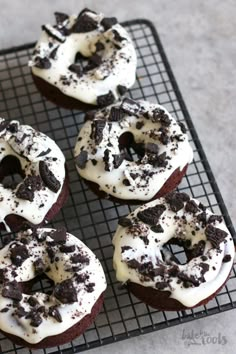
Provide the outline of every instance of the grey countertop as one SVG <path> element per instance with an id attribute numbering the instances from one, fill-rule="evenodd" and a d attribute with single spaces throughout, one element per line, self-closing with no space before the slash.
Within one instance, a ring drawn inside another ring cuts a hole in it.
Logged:
<path id="1" fill-rule="evenodd" d="M 104 13 L 117 16 L 120 21 L 137 18 L 146 18 L 152 20 L 158 31 L 185 101 L 206 153 L 229 212 L 234 224 L 236 223 L 236 177 L 236 162 L 235 158 L 236 142 L 235 136 L 236 122 L 236 112 L 235 108 L 236 96 L 236 4 L 235 0 L 191 0 L 152 0 L 146 1 L 128 0 L 103 0 L 91 1 L 57 0 L 56 2 L 47 0 L 36 1 L 28 0 L 0 0 L 1 17 L 0 48 L 5 48 L 37 40 L 41 24 L 52 20 L 52 15 L 55 10 L 76 13 L 85 6 Z M 138 337 L 97 349 L 91 350 L 90 353 L 134 353 L 138 354 L 143 352 L 156 353 L 234 353 L 236 344 L 236 311 L 230 311 L 224 313 Z M 185 337 L 193 333 L 199 336 L 195 344 Z"/>

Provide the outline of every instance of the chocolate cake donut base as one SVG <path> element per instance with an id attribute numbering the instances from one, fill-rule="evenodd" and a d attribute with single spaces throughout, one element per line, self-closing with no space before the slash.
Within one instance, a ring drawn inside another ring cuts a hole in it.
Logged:
<path id="1" fill-rule="evenodd" d="M 100 311 L 103 304 L 103 295 L 102 293 L 96 302 L 93 307 L 90 314 L 86 315 L 83 319 L 62 333 L 48 337 L 47 337 L 38 343 L 32 344 L 27 342 L 21 338 L 11 334 L 1 331 L 6 337 L 16 344 L 27 347 L 31 349 L 42 349 L 55 346 L 62 345 L 66 343 L 71 341 L 85 332 L 85 331 L 94 321 L 96 317 Z"/>
<path id="2" fill-rule="evenodd" d="M 145 287 L 139 284 L 133 283 L 131 282 L 127 283 L 127 289 L 136 297 L 141 301 L 146 304 L 156 309 L 163 311 L 181 311 L 194 308 L 199 306 L 204 305 L 214 298 L 217 294 L 220 291 L 227 281 L 230 275 L 230 273 L 226 280 L 217 290 L 217 291 L 212 294 L 208 297 L 191 307 L 187 307 L 174 298 L 170 298 L 170 291 L 162 291 L 155 289 L 151 287 Z"/>
<path id="3" fill-rule="evenodd" d="M 57 88 L 40 78 L 32 74 L 32 77 L 35 84 L 40 93 L 47 99 L 53 103 L 63 108 L 68 109 L 73 109 L 85 111 L 91 110 L 95 108 L 96 108 L 96 106 L 88 104 L 87 104 L 64 94 Z"/>
<path id="4" fill-rule="evenodd" d="M 188 166 L 187 164 L 182 170 L 181 172 L 180 169 L 176 169 L 164 184 L 161 189 L 157 192 L 155 196 L 149 200 L 126 200 L 120 199 L 110 195 L 99 189 L 99 185 L 93 182 L 89 181 L 85 179 L 84 180 L 90 189 L 100 198 L 107 199 L 120 204 L 137 204 L 146 203 L 156 199 L 164 196 L 172 191 L 177 188 L 177 187 L 186 173 Z"/>
<path id="5" fill-rule="evenodd" d="M 41 223 L 37 225 L 32 224 L 24 218 L 18 215 L 12 214 L 7 215 L 5 219 L 6 224 L 10 227 L 11 231 L 16 232 L 25 228 L 32 227 L 32 228 L 39 227 L 44 224 L 51 220 L 59 211 L 66 201 L 68 197 L 69 191 L 69 178 L 67 172 L 66 175 L 63 186 L 57 200 L 52 206 Z M 0 223 L 0 230 L 5 230 L 5 226 L 4 223 Z"/>

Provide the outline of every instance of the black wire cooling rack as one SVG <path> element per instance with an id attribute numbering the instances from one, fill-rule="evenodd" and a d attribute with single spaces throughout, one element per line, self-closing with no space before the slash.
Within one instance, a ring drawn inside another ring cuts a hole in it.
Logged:
<path id="1" fill-rule="evenodd" d="M 112 259 L 113 251 L 111 243 L 112 236 L 115 231 L 119 217 L 126 215 L 130 212 L 130 207 L 97 198 L 87 187 L 79 177 L 73 161 L 73 150 L 78 132 L 83 122 L 83 113 L 78 111 L 72 111 L 59 108 L 41 97 L 33 83 L 27 62 L 32 52 L 33 43 L 0 52 L 0 116 L 10 119 L 16 119 L 30 125 L 47 134 L 55 140 L 63 151 L 66 157 L 69 171 L 70 183 L 70 196 L 66 204 L 53 222 L 53 226 L 65 225 L 69 231 L 81 239 L 96 253 L 103 265 L 108 283 L 103 310 L 92 327 L 76 340 L 63 346 L 42 350 L 33 351 L 36 353 L 54 353 L 69 354 L 125 339 L 134 336 L 175 325 L 231 309 L 236 307 L 236 274 L 234 268 L 226 285 L 216 297 L 206 305 L 192 310 L 177 312 L 165 312 L 154 310 L 139 301 L 117 283 L 112 265 Z M 228 227 L 235 237 L 235 233 L 220 193 L 193 125 L 182 98 L 156 31 L 152 24 L 145 20 L 134 20 L 123 23 L 131 35 L 137 50 L 138 60 L 137 80 L 135 86 L 128 92 L 133 99 L 145 99 L 163 104 L 178 120 L 184 122 L 187 127 L 195 158 L 181 184 L 178 189 L 188 193 L 199 200 L 215 212 L 223 214 Z M 31 353 L 31 351 L 15 345 L 4 337 L 0 335 L 0 352 L 5 353 Z M 177 247 L 171 250 L 180 257 L 184 251 Z"/>

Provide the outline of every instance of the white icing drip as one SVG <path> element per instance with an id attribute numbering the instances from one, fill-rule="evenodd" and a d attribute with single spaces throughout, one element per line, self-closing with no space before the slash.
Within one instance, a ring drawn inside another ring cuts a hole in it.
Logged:
<path id="1" fill-rule="evenodd" d="M 106 94 L 111 90 L 116 100 L 119 96 L 116 86 L 121 85 L 129 88 L 134 84 L 137 61 L 135 50 L 132 42 L 128 33 L 121 25 L 117 24 L 113 25 L 112 28 L 104 32 L 103 26 L 99 24 L 98 28 L 92 31 L 84 33 L 72 33 L 64 38 L 67 39 L 62 43 L 48 35 L 45 31 L 42 31 L 40 38 L 35 46 L 36 52 L 29 63 L 33 74 L 41 78 L 57 88 L 64 94 L 89 104 L 96 105 L 98 96 Z M 95 53 L 96 49 L 95 44 L 98 42 L 102 43 L 105 47 L 102 58 L 103 62 L 99 67 L 89 71 L 79 78 L 76 73 L 71 72 L 68 68 L 71 64 L 74 64 L 75 56 L 79 52 L 86 57 L 90 57 Z M 44 58 L 45 57 L 49 58 L 50 54 L 58 45 L 58 47 L 55 59 L 50 58 L 51 66 L 49 69 L 42 69 L 35 66 L 38 57 Z M 87 15 L 99 22 L 103 19 L 104 15 L 100 14 L 96 15 L 87 11 Z M 112 30 L 116 30 L 122 38 L 126 38 L 121 42 L 117 42 L 114 38 Z M 69 19 L 67 27 L 69 30 L 76 21 L 77 16 L 73 15 Z M 64 85 L 61 76 L 65 76 L 70 81 L 70 85 Z M 121 48 L 117 50 L 114 45 L 119 45 Z M 49 43 L 53 44 L 49 48 Z"/>
<path id="2" fill-rule="evenodd" d="M 91 139 L 92 121 L 87 121 L 81 129 L 79 133 L 74 154 L 77 157 L 82 149 L 88 151 L 89 157 L 86 166 L 82 169 L 77 166 L 77 170 L 82 177 L 93 182 L 98 183 L 101 189 L 107 193 L 121 199 L 134 200 L 142 200 L 147 201 L 154 197 L 175 170 L 179 168 L 181 170 L 193 160 L 193 152 L 188 140 L 187 134 L 183 134 L 179 126 L 175 120 L 167 111 L 164 107 L 157 104 L 149 103 L 145 101 L 138 101 L 143 109 L 150 112 L 157 108 L 163 109 L 171 121 L 171 125 L 168 127 L 169 131 L 169 135 L 181 135 L 183 141 L 171 141 L 166 145 L 161 144 L 158 140 L 150 137 L 150 132 L 161 127 L 159 122 L 155 123 L 146 118 L 138 119 L 133 115 L 125 115 L 120 122 L 109 122 L 110 130 L 107 124 L 103 131 L 103 137 L 101 142 L 98 147 L 93 139 Z M 145 163 L 145 158 L 139 165 L 134 161 L 123 160 L 122 164 L 116 169 L 114 168 L 110 171 L 105 171 L 103 158 L 104 152 L 107 148 L 110 150 L 110 156 L 120 154 L 119 145 L 119 138 L 124 132 L 129 132 L 133 134 L 136 143 L 154 143 L 159 145 L 159 154 L 165 153 L 170 157 L 167 167 L 153 167 L 150 163 Z M 103 111 L 98 111 L 95 116 L 96 119 L 105 119 Z M 150 171 L 152 176 L 143 177 L 143 171 Z M 126 178 L 130 181 L 130 186 L 125 186 L 122 181 Z M 141 121 L 144 123 L 141 129 L 137 129 L 136 123 Z M 135 179 L 131 178 L 132 174 L 139 175 Z M 93 158 L 98 162 L 95 166 L 92 162 Z M 105 110 L 109 113 L 111 106 Z M 142 117 L 141 112 L 138 116 Z M 115 187 L 115 194 L 113 188 Z"/>
<path id="3" fill-rule="evenodd" d="M 182 282 L 178 283 L 179 280 L 177 276 L 171 276 L 171 282 L 162 290 L 171 292 L 170 297 L 175 299 L 187 307 L 192 307 L 216 292 L 225 281 L 230 273 L 233 264 L 235 252 L 233 240 L 224 222 L 217 222 L 212 225 L 228 233 L 225 242 L 220 242 L 220 253 L 216 248 L 212 248 L 211 244 L 206 238 L 205 232 L 205 227 L 196 224 L 196 220 L 193 215 L 182 209 L 176 213 L 170 210 L 166 203 L 164 198 L 161 199 L 148 203 L 137 209 L 127 217 L 131 219 L 135 218 L 138 212 L 147 208 L 160 204 L 164 204 L 168 207 L 161 216 L 159 222 L 165 232 L 161 233 L 156 233 L 149 229 L 148 239 L 150 244 L 145 245 L 142 239 L 133 236 L 127 229 L 119 225 L 113 238 L 114 252 L 113 263 L 117 279 L 123 283 L 130 281 L 141 285 L 145 287 L 151 287 L 155 288 L 155 284 L 163 281 L 163 278 L 156 276 L 152 279 L 144 278 L 138 271 L 127 266 L 126 261 L 130 260 L 134 258 L 141 263 L 151 261 L 155 266 L 157 263 L 157 259 L 163 261 L 161 250 L 167 257 L 164 262 L 168 261 L 170 256 L 163 246 L 172 238 L 181 233 L 181 239 L 190 240 L 192 246 L 202 240 L 206 241 L 203 255 L 208 258 L 203 262 L 209 265 L 209 270 L 204 273 L 205 282 L 201 282 L 199 286 L 185 288 Z M 179 264 L 172 260 L 172 265 L 178 265 L 180 271 L 184 272 L 188 276 L 200 277 L 202 269 L 200 265 L 203 261 L 200 256 L 194 258 L 186 264 Z M 225 255 L 231 255 L 230 262 L 221 263 Z M 214 214 L 208 209 L 206 209 L 207 219 Z M 186 216 L 187 225 L 180 221 L 183 215 Z M 129 246 L 132 248 L 126 250 L 122 253 L 122 247 Z M 199 226 L 199 231 L 196 231 L 196 226 Z M 176 214 L 180 219 L 175 219 Z M 195 235 L 191 234 L 194 230 Z M 144 254 L 148 256 L 143 258 Z M 202 211 L 199 210 L 198 214 Z M 196 200 L 194 201 L 199 204 Z"/>
<path id="4" fill-rule="evenodd" d="M 61 185 L 59 190 L 55 193 L 45 186 L 41 190 L 34 193 L 34 197 L 33 202 L 16 197 L 16 192 L 20 186 L 19 185 L 14 189 L 7 189 L 0 183 L 0 222 L 4 222 L 7 231 L 10 231 L 4 220 L 7 215 L 12 214 L 18 215 L 26 219 L 31 223 L 36 225 L 41 223 L 50 209 L 57 200 L 62 188 L 65 178 L 65 159 L 63 153 L 53 140 L 41 132 L 36 132 L 32 127 L 25 125 L 21 125 L 16 121 L 12 121 L 8 124 L 16 123 L 18 127 L 18 131 L 15 134 L 5 129 L 0 133 L 0 162 L 5 157 L 9 155 L 17 157 L 26 176 L 26 177 L 32 174 L 39 175 L 39 161 L 45 161 L 49 168 Z M 45 152 L 49 149 L 51 150 L 44 156 L 38 156 L 41 152 Z M 27 135 L 21 143 L 20 141 L 25 133 Z M 4 122 L 4 118 L 0 118 L 0 123 Z"/>
<path id="5" fill-rule="evenodd" d="M 30 230 L 18 234 L 19 239 L 26 236 L 30 242 L 26 246 L 28 250 L 30 257 L 25 260 L 21 266 L 17 267 L 11 262 L 9 248 L 14 242 L 12 242 L 0 251 L 0 269 L 8 269 L 8 277 L 9 281 L 25 282 L 35 278 L 35 273 L 33 263 L 36 259 L 42 258 L 45 264 L 52 269 L 45 274 L 55 283 L 59 283 L 66 279 L 72 279 L 73 285 L 76 289 L 77 295 L 77 301 L 71 304 L 63 304 L 51 294 L 48 299 L 46 294 L 39 292 L 34 293 L 33 297 L 37 299 L 40 305 L 45 307 L 47 312 L 50 306 L 57 306 L 59 312 L 62 318 L 62 323 L 50 316 L 46 317 L 42 316 L 42 323 L 37 327 L 30 326 L 30 319 L 26 319 L 24 316 L 20 318 L 14 315 L 15 309 L 13 306 L 13 300 L 0 295 L 0 326 L 1 330 L 19 337 L 32 344 L 37 343 L 47 337 L 62 333 L 75 324 L 83 319 L 87 314 L 91 313 L 92 307 L 106 288 L 106 279 L 101 264 L 93 252 L 78 239 L 74 236 L 68 233 L 67 234 L 66 246 L 76 245 L 77 250 L 72 253 L 61 253 L 58 246 L 54 247 L 56 251 L 55 256 L 59 258 L 58 262 L 51 263 L 46 251 L 46 241 L 40 243 L 34 238 L 30 237 L 31 231 Z M 71 266 L 70 257 L 77 253 L 79 248 L 85 256 L 89 258 L 89 264 L 83 264 L 78 272 L 71 272 L 65 271 L 65 266 Z M 23 294 L 23 298 L 19 303 L 27 312 L 33 309 L 27 301 L 31 295 Z M 89 278 L 86 282 L 77 283 L 73 277 L 77 274 L 88 274 Z M 86 292 L 86 285 L 89 283 L 95 283 L 93 292 Z M 37 229 L 38 234 L 51 231 L 54 229 Z M 10 309 L 6 312 L 1 312 L 2 309 L 7 307 Z M 17 272 L 16 276 L 11 275 L 12 270 Z M 0 285 L 0 294 L 2 294 L 3 285 Z"/>

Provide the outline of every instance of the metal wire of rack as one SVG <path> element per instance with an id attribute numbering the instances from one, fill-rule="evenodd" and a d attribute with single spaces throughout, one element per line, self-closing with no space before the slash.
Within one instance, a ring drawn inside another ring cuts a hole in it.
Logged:
<path id="1" fill-rule="evenodd" d="M 93 325 L 81 336 L 72 342 L 65 345 L 44 350 L 38 350 L 33 353 L 52 353 L 69 354 L 125 339 L 131 337 L 150 332 L 228 310 L 236 307 L 236 273 L 234 268 L 226 285 L 217 296 L 206 305 L 192 310 L 177 312 L 164 312 L 155 310 L 147 306 L 128 293 L 125 288 L 121 288 L 116 280 L 112 264 L 112 257 L 113 251 L 111 243 L 112 236 L 116 228 L 118 218 L 128 214 L 131 210 L 129 206 L 121 205 L 104 199 L 100 200 L 91 192 L 80 178 L 75 168 L 73 158 L 73 150 L 78 132 L 83 122 L 83 113 L 78 111 L 71 111 L 60 108 L 42 98 L 33 83 L 27 62 L 32 52 L 34 44 L 27 44 L 22 46 L 0 51 L 0 116 L 10 119 L 16 119 L 32 126 L 52 137 L 58 144 L 66 156 L 70 180 L 70 197 L 52 224 L 56 227 L 63 225 L 67 227 L 68 231 L 80 238 L 91 248 L 102 262 L 106 275 L 108 286 L 105 296 L 104 307 Z M 181 184 L 179 190 L 187 192 L 217 213 L 221 213 L 234 237 L 235 233 L 222 198 L 190 117 L 186 108 L 155 28 L 149 21 L 140 19 L 123 23 L 131 35 L 137 50 L 138 60 L 137 80 L 135 86 L 128 92 L 133 99 L 145 99 L 163 104 L 178 120 L 184 122 L 187 127 L 195 158 Z M 15 345 L 0 334 L 0 353 L 31 353 L 31 350 Z M 173 247 L 171 251 L 179 256 L 185 251 Z"/>

